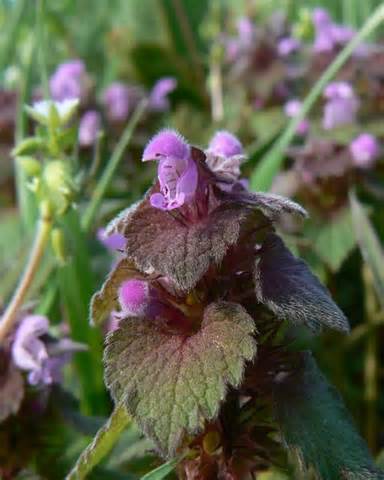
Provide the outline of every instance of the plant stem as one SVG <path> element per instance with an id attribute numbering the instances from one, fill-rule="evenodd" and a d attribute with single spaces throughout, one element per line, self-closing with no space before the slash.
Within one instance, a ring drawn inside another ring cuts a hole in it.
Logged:
<path id="1" fill-rule="evenodd" d="M 89 230 L 100 205 L 104 195 L 108 187 L 119 164 L 125 150 L 131 139 L 133 133 L 145 110 L 148 102 L 144 99 L 138 106 L 133 114 L 112 154 L 110 159 L 98 183 L 95 188 L 91 199 L 82 219 L 82 226 L 85 230 Z"/>
<path id="2" fill-rule="evenodd" d="M 28 262 L 14 294 L 0 322 L 0 344 L 2 343 L 16 322 L 18 312 L 23 303 L 37 271 L 41 260 L 44 254 L 46 245 L 49 239 L 50 232 L 52 227 L 52 220 L 50 216 L 42 215 L 39 220 L 34 242 Z"/>
<path id="3" fill-rule="evenodd" d="M 66 480 L 81 480 L 95 467 L 114 446 L 120 435 L 129 423 L 130 419 L 123 402 L 120 402 L 115 408 L 105 425 L 99 430 L 93 440 L 82 453 L 70 473 L 66 476 Z"/>
<path id="4" fill-rule="evenodd" d="M 265 191 L 269 189 L 274 176 L 277 172 L 284 158 L 284 153 L 295 134 L 297 128 L 300 123 L 308 113 L 326 86 L 345 63 L 358 45 L 380 25 L 384 19 L 384 4 L 381 4 L 373 13 L 353 39 L 342 50 L 324 72 L 315 84 L 305 99 L 299 114 L 290 121 L 287 127 L 277 141 L 262 159 L 254 171 L 251 178 L 251 188 Z"/>

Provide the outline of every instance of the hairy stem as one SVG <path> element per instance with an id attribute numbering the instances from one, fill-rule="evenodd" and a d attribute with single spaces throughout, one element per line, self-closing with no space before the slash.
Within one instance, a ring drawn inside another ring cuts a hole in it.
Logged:
<path id="1" fill-rule="evenodd" d="M 134 131 L 137 125 L 145 111 L 148 102 L 144 99 L 138 106 L 126 127 L 99 181 L 95 188 L 91 199 L 82 219 L 82 226 L 86 231 L 90 228 L 101 203 L 104 195 L 109 185 L 125 151 L 130 141 Z"/>
<path id="2" fill-rule="evenodd" d="M 66 480 L 81 480 L 97 465 L 114 446 L 122 432 L 130 422 L 130 418 L 122 401 L 115 408 L 105 425 L 99 430 L 92 441 L 81 454 L 74 467 L 68 475 L 67 474 Z"/>
<path id="3" fill-rule="evenodd" d="M 28 262 L 14 294 L 0 322 L 0 346 L 14 325 L 17 318 L 17 314 L 25 299 L 29 289 L 32 284 L 45 250 L 48 241 L 52 226 L 52 218 L 48 215 L 42 215 L 38 222 L 37 229 L 34 242 Z"/>

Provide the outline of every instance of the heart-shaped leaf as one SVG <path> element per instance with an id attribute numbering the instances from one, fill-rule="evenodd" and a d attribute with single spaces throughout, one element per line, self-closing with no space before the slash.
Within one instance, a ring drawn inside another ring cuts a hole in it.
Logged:
<path id="1" fill-rule="evenodd" d="M 217 416 L 221 402 L 225 399 L 227 386 L 238 386 L 242 378 L 246 360 L 252 360 L 256 351 L 256 344 L 252 335 L 255 329 L 253 320 L 240 305 L 226 302 L 211 303 L 205 310 L 203 321 L 198 332 L 189 336 L 165 332 L 151 321 L 141 318 L 127 318 L 121 321 L 119 328 L 108 336 L 104 358 L 106 383 L 115 401 L 125 398 L 127 410 L 136 420 L 144 432 L 154 441 L 162 455 L 166 457 L 174 456 L 186 433 L 196 433 L 204 427 L 204 420 L 211 420 Z"/>

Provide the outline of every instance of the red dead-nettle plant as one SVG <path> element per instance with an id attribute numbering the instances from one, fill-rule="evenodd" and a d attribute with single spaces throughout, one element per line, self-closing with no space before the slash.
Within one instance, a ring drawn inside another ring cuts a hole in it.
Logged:
<path id="1" fill-rule="evenodd" d="M 92 321 L 99 325 L 111 312 L 119 318 L 119 327 L 107 336 L 105 352 L 105 382 L 116 404 L 124 407 L 154 444 L 159 455 L 167 459 L 179 456 L 178 476 L 188 479 L 247 479 L 273 464 L 284 465 L 283 446 L 291 449 L 299 456 L 301 468 L 315 471 L 322 479 L 383 478 L 375 468 L 365 444 L 354 429 L 338 395 L 320 373 L 310 353 L 299 349 L 296 338 L 306 330 L 317 334 L 323 327 L 348 332 L 347 319 L 305 263 L 293 255 L 274 229 L 283 216 L 305 217 L 306 213 L 299 205 L 281 196 L 249 192 L 239 178 L 240 164 L 244 157 L 241 143 L 228 132 L 217 132 L 206 151 L 189 145 L 176 131 L 164 130 L 154 137 L 144 150 L 143 161 L 158 161 L 158 179 L 142 200 L 118 216 L 109 227 L 110 234 L 120 233 L 125 237 L 126 245 L 121 258 L 92 302 Z"/>

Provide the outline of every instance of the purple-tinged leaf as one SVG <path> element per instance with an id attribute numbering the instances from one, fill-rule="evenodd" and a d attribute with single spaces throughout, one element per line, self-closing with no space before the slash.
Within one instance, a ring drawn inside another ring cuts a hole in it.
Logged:
<path id="1" fill-rule="evenodd" d="M 156 444 L 161 454 L 166 457 L 174 456 L 186 433 L 194 434 L 202 429 L 205 420 L 216 418 L 221 402 L 225 399 L 227 386 L 237 387 L 242 379 L 246 360 L 252 360 L 256 352 L 256 344 L 252 335 L 255 330 L 254 321 L 240 305 L 226 302 L 211 303 L 206 309 L 200 330 L 191 336 L 172 334 L 163 330 L 151 321 L 144 318 L 128 318 L 121 320 L 119 328 L 108 336 L 104 357 L 105 367 L 105 381 L 116 403 L 125 398 L 127 409 L 144 431 Z"/>
<path id="2" fill-rule="evenodd" d="M 299 324 L 303 324 L 315 331 L 319 330 L 322 326 L 331 328 L 345 332 L 349 330 L 348 321 L 340 309 L 333 301 L 328 291 L 312 273 L 304 261 L 295 257 L 284 244 L 282 240 L 275 234 L 268 234 L 257 257 L 254 275 L 257 300 L 266 305 L 280 318 Z"/>
<path id="3" fill-rule="evenodd" d="M 384 474 L 376 469 L 368 449 L 363 439 L 359 435 L 354 426 L 349 414 L 336 390 L 326 381 L 310 354 L 304 354 L 302 367 L 293 375 L 285 377 L 276 388 L 274 396 L 274 403 L 275 413 L 285 441 L 290 449 L 298 455 L 301 467 L 308 475 L 308 469 L 314 469 L 321 480 L 360 480 L 379 480 L 384 478 Z"/>
<path id="4" fill-rule="evenodd" d="M 126 253 L 139 270 L 148 273 L 155 272 L 170 279 L 180 291 L 188 291 L 194 287 L 212 264 L 220 264 L 230 246 L 236 244 L 240 234 L 242 225 L 248 220 L 254 219 L 257 227 L 257 219 L 253 208 L 232 202 L 227 202 L 220 205 L 207 216 L 196 222 L 184 222 L 180 217 L 152 207 L 146 199 L 131 216 L 124 232 L 127 242 Z"/>
<path id="5" fill-rule="evenodd" d="M 135 269 L 133 264 L 126 259 L 121 259 L 112 270 L 100 290 L 92 296 L 90 308 L 90 323 L 93 325 L 101 325 L 108 317 L 111 312 L 115 309 L 119 309 L 118 294 L 119 288 L 123 281 L 134 278 L 139 280 L 143 276 Z"/>
<path id="6" fill-rule="evenodd" d="M 7 358 L 5 353 L 1 352 L 0 353 L 0 423 L 12 414 L 16 414 L 21 404 L 24 394 L 24 381 L 21 373 L 12 362 Z"/>

